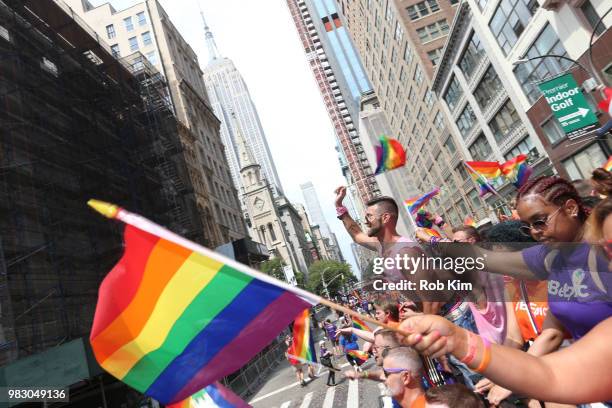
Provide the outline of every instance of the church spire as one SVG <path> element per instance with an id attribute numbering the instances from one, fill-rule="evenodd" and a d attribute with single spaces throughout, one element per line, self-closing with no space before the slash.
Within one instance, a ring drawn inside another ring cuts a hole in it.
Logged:
<path id="1" fill-rule="evenodd" d="M 233 132 L 235 136 L 238 149 L 239 166 L 242 169 L 249 167 L 249 166 L 258 165 L 248 144 L 241 131 L 240 125 L 238 121 L 234 112 L 231 112 Z"/>
<path id="2" fill-rule="evenodd" d="M 204 26 L 205 36 L 209 57 L 209 62 L 214 61 L 212 60 L 220 59 L 220 54 L 217 47 L 213 34 L 210 30 L 201 7 L 199 0 L 197 0 L 202 20 Z"/>

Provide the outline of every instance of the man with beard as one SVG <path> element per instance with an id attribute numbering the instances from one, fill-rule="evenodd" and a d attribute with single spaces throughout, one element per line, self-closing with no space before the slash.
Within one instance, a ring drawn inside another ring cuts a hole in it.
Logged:
<path id="1" fill-rule="evenodd" d="M 375 198 L 366 203 L 365 224 L 368 229 L 364 232 L 361 228 L 351 217 L 347 209 L 342 203 L 346 193 L 346 187 L 342 186 L 335 190 L 336 196 L 335 202 L 337 215 L 341 221 L 354 242 L 378 253 L 381 258 L 390 258 L 421 257 L 423 253 L 422 249 L 411 239 L 398 234 L 396 228 L 399 215 L 399 210 L 394 198 L 382 196 Z M 416 291 L 407 293 L 412 299 L 423 303 L 423 313 L 436 314 L 443 302 L 431 302 L 432 299 L 439 300 L 450 299 L 450 294 L 445 291 L 426 291 L 418 289 L 419 284 Z M 430 271 L 426 271 L 421 268 L 417 270 L 405 271 L 396 266 L 389 268 L 385 268 L 384 277 L 388 282 L 396 282 L 407 279 L 416 282 L 426 279 L 435 280 Z"/>

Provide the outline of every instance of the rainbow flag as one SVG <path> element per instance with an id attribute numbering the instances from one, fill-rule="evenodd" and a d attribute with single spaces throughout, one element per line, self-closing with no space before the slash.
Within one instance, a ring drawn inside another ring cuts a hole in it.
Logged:
<path id="1" fill-rule="evenodd" d="M 607 162 L 603 167 L 606 170 L 612 172 L 612 156 L 610 156 Z"/>
<path id="2" fill-rule="evenodd" d="M 488 180 L 494 180 L 498 178 L 502 175 L 502 171 L 498 162 L 471 161 L 466 161 L 466 166 L 478 174 L 481 175 Z"/>
<path id="3" fill-rule="evenodd" d="M 124 233 L 124 254 L 102 282 L 90 337 L 92 348 L 97 361 L 105 370 L 126 384 L 166 405 L 182 401 L 223 377 L 236 371 L 267 345 L 301 312 L 319 301 L 319 297 L 258 272 L 179 236 L 144 218 L 108 203 L 91 200 L 88 204 L 107 217 L 117 219 L 127 224 Z"/>
<path id="4" fill-rule="evenodd" d="M 369 359 L 369 354 L 363 351 L 359 350 L 351 350 L 347 351 L 347 354 L 350 355 L 356 359 L 359 360 L 358 365 L 362 364 Z"/>
<path id="5" fill-rule="evenodd" d="M 204 407 L 211 408 L 250 408 L 251 406 L 243 401 L 238 396 L 218 382 L 215 382 L 188 398 L 180 402 L 166 406 L 169 408 L 200 408 Z"/>
<path id="6" fill-rule="evenodd" d="M 494 189 L 489 183 L 487 177 L 476 171 L 468 165 L 466 167 L 468 172 L 473 180 L 478 184 L 480 191 L 480 195 L 481 197 L 488 193 L 495 193 Z M 497 178 L 501 174 L 501 170 L 499 170 L 499 163 L 495 162 L 498 168 L 499 173 L 493 178 Z M 490 174 L 497 174 L 491 171 Z M 479 163 L 485 163 L 484 161 Z M 466 162 L 467 164 L 471 162 Z"/>
<path id="7" fill-rule="evenodd" d="M 431 191 L 423 195 L 407 199 L 404 203 L 407 209 L 412 215 L 416 215 L 417 212 L 423 207 L 434 197 L 439 194 L 441 188 L 437 187 Z"/>
<path id="8" fill-rule="evenodd" d="M 357 317 L 353 316 L 351 318 L 353 323 L 352 326 L 358 329 L 366 331 L 372 331 L 366 324 L 366 323 Z"/>
<path id="9" fill-rule="evenodd" d="M 421 229 L 431 237 L 440 238 L 442 237 L 440 233 L 434 229 L 430 228 L 423 228 Z"/>
<path id="10" fill-rule="evenodd" d="M 516 157 L 506 162 L 501 165 L 501 171 L 503 175 L 511 181 L 519 189 L 529 178 L 531 176 L 532 170 L 526 163 L 527 159 L 527 155 L 521 154 Z"/>
<path id="11" fill-rule="evenodd" d="M 298 315 L 293 324 L 293 342 L 288 351 L 289 356 L 297 357 L 296 359 L 290 358 L 289 360 L 291 364 L 297 364 L 305 362 L 316 362 L 316 353 L 314 349 L 314 343 L 311 335 L 310 318 L 310 309 L 308 308 Z"/>
<path id="12" fill-rule="evenodd" d="M 464 223 L 465 226 L 475 227 L 476 225 L 476 223 L 473 218 L 468 216 L 468 217 L 465 218 Z"/>
<path id="13" fill-rule="evenodd" d="M 377 159 L 377 166 L 375 174 L 378 174 L 404 166 L 406 162 L 406 154 L 404 149 L 400 143 L 396 140 L 383 135 L 379 138 L 381 145 L 375 147 Z"/>

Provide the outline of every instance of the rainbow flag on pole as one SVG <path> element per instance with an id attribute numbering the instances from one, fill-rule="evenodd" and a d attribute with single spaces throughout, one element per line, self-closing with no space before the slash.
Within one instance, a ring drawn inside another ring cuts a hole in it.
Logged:
<path id="1" fill-rule="evenodd" d="M 358 329 L 366 331 L 372 331 L 366 324 L 364 321 L 355 316 L 352 316 L 351 318 L 353 323 L 352 326 Z"/>
<path id="2" fill-rule="evenodd" d="M 182 401 L 223 377 L 236 371 L 273 340 L 299 313 L 317 303 L 319 297 L 258 272 L 179 236 L 144 218 L 113 205 L 91 199 L 89 205 L 107 217 L 117 219 L 127 224 L 124 233 L 125 248 L 123 256 L 102 282 L 90 337 L 92 348 L 97 361 L 108 372 L 126 384 L 166 405 Z"/>
<path id="3" fill-rule="evenodd" d="M 437 187 L 431 191 L 423 195 L 407 199 L 404 203 L 407 209 L 412 215 L 416 215 L 419 210 L 423 207 L 434 197 L 439 194 L 441 188 Z"/>
<path id="4" fill-rule="evenodd" d="M 501 175 L 501 170 L 498 162 L 465 162 L 468 172 L 474 181 L 479 185 L 481 197 L 490 192 L 495 194 L 495 189 L 489 184 L 489 180 L 493 180 L 499 178 Z"/>
<path id="5" fill-rule="evenodd" d="M 404 166 L 406 162 L 406 153 L 400 142 L 396 140 L 383 135 L 379 138 L 381 145 L 375 147 L 377 159 L 377 166 L 375 174 L 378 174 Z"/>
<path id="6" fill-rule="evenodd" d="M 251 407 L 231 391 L 218 382 L 215 382 L 192 396 L 180 402 L 166 406 L 168 408 L 249 408 Z"/>
<path id="7" fill-rule="evenodd" d="M 362 365 L 363 363 L 369 359 L 369 354 L 363 351 L 359 350 L 350 350 L 346 352 L 348 353 L 347 354 L 352 356 L 353 357 L 358 360 L 358 365 Z"/>
<path id="8" fill-rule="evenodd" d="M 288 351 L 289 357 L 297 357 L 288 359 L 292 365 L 307 362 L 317 362 L 316 353 L 314 349 L 314 343 L 311 335 L 310 318 L 310 309 L 308 308 L 298 315 L 293 324 L 293 343 Z"/>
<path id="9" fill-rule="evenodd" d="M 516 157 L 512 159 L 507 161 L 500 166 L 502 174 L 513 183 L 518 189 L 528 180 L 532 173 L 532 169 L 526 163 L 527 159 L 527 155 L 521 154 Z"/>

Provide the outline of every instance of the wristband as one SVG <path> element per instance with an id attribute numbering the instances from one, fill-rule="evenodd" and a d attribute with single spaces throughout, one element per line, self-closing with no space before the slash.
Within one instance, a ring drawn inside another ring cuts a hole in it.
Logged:
<path id="1" fill-rule="evenodd" d="M 336 210 L 337 218 L 340 219 L 346 214 L 348 213 L 348 209 L 344 206 L 338 206 L 340 207 L 336 207 Z"/>
<path id="2" fill-rule="evenodd" d="M 475 342 L 476 335 L 469 331 L 468 332 L 468 342 L 467 346 L 468 350 L 467 354 L 461 359 L 460 360 L 463 364 L 469 365 L 473 360 L 475 356 L 476 352 L 476 340 Z"/>
<path id="3" fill-rule="evenodd" d="M 483 355 L 480 363 L 477 368 L 474 369 L 474 371 L 481 374 L 486 370 L 490 363 L 492 355 L 491 354 L 491 346 L 490 342 L 486 339 L 482 338 L 484 349 Z"/>

